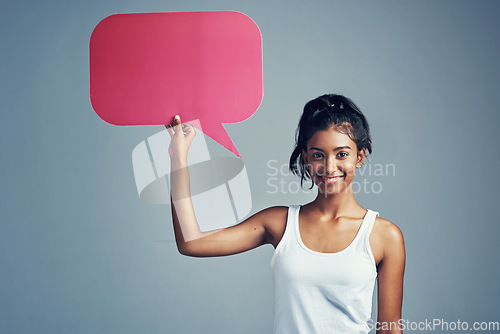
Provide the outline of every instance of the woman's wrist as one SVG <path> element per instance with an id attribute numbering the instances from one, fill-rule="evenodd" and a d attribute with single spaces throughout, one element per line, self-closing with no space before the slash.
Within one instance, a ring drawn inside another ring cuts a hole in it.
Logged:
<path id="1" fill-rule="evenodd" d="M 182 154 L 174 154 L 170 156 L 170 157 L 172 169 L 176 169 L 186 167 L 188 166 L 187 157 L 187 153 L 186 155 Z"/>

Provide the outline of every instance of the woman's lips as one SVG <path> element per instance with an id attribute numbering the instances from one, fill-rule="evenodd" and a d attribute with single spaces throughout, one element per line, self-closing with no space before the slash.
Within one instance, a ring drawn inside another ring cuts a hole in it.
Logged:
<path id="1" fill-rule="evenodd" d="M 338 182 L 339 180 L 343 178 L 343 176 L 337 176 L 329 177 L 321 176 L 321 179 L 327 184 L 334 184 Z"/>

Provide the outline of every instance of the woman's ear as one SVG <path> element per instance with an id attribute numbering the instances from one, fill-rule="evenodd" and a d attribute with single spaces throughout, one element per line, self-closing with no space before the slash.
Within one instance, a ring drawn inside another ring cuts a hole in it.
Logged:
<path id="1" fill-rule="evenodd" d="M 364 148 L 359 151 L 358 151 L 357 155 L 357 159 L 356 168 L 360 168 L 363 164 L 366 157 L 366 149 Z"/>

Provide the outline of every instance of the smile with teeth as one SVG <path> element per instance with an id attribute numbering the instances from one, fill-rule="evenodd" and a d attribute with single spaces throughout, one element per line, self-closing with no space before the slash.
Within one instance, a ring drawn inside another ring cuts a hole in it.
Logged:
<path id="1" fill-rule="evenodd" d="M 341 180 L 343 176 L 334 176 L 330 177 L 324 176 L 320 176 L 324 183 L 325 182 L 327 184 L 334 184 Z"/>

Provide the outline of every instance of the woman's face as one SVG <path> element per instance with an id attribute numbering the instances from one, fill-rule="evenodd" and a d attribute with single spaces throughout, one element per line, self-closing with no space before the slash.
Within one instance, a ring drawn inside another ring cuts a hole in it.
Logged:
<path id="1" fill-rule="evenodd" d="M 325 195 L 344 192 L 345 191 L 352 191 L 352 183 L 356 168 L 361 167 L 365 157 L 365 150 L 357 151 L 357 145 L 345 134 L 338 131 L 334 126 L 326 130 L 319 130 L 314 133 L 307 143 L 307 150 L 302 150 L 302 156 L 314 183 L 318 186 L 318 190 Z"/>

